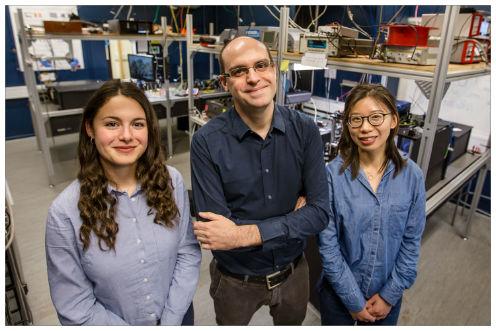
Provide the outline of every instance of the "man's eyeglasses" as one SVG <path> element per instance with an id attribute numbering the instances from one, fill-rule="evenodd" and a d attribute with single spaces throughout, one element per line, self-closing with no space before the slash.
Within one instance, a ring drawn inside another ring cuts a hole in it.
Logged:
<path id="1" fill-rule="evenodd" d="M 348 121 L 347 121 L 351 128 L 358 128 L 362 126 L 363 122 L 364 119 L 368 119 L 366 120 L 373 126 L 380 126 L 384 121 L 386 115 L 390 115 L 392 113 L 375 113 L 368 116 L 353 115 L 349 116 Z"/>
<path id="2" fill-rule="evenodd" d="M 249 67 L 245 66 L 234 67 L 221 75 L 227 78 L 228 77 L 232 77 L 239 78 L 243 77 L 249 73 L 249 69 L 254 68 L 252 69 L 256 72 L 265 72 L 275 64 L 271 61 L 267 60 L 257 61 L 253 66 Z"/>

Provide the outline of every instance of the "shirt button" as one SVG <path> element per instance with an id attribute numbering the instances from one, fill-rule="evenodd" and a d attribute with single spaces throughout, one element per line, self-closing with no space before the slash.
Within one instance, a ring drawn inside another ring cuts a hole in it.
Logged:
<path id="1" fill-rule="evenodd" d="M 265 172 L 268 173 L 269 173 L 269 169 L 265 169 Z"/>
<path id="2" fill-rule="evenodd" d="M 134 198 L 131 198 L 131 201 L 134 202 L 136 201 L 136 198 L 132 197 Z"/>
<path id="3" fill-rule="evenodd" d="M 136 244 L 138 244 L 142 243 L 141 242 L 140 238 L 139 240 L 138 238 L 136 242 L 138 243 Z"/>
<path id="4" fill-rule="evenodd" d="M 140 261 L 141 264 L 144 264 L 145 262 L 144 258 L 143 260 L 142 258 Z"/>
<path id="5" fill-rule="evenodd" d="M 273 198 L 271 197 L 273 196 L 269 195 L 266 197 L 270 200 Z"/>
<path id="6" fill-rule="evenodd" d="M 148 282 L 148 278 L 144 278 L 143 281 L 143 282 L 147 283 L 145 282 Z"/>
<path id="7" fill-rule="evenodd" d="M 153 318 L 157 317 L 156 316 L 156 314 L 155 313 L 151 313 L 149 316 Z"/>
<path id="8" fill-rule="evenodd" d="M 147 295 L 146 298 L 146 300 L 150 300 L 150 295 Z"/>
<path id="9" fill-rule="evenodd" d="M 135 218 L 133 218 L 132 221 L 134 223 L 136 223 L 137 219 Z"/>

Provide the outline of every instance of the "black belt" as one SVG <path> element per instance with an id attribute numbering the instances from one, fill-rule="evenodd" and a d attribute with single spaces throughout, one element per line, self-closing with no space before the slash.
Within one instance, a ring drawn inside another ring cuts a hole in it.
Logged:
<path id="1" fill-rule="evenodd" d="M 229 271 L 219 264 L 217 264 L 217 269 L 223 274 L 235 278 L 248 282 L 266 284 L 269 291 L 276 287 L 280 285 L 291 275 L 301 259 L 302 255 L 300 255 L 285 267 L 273 273 L 266 275 L 245 275 L 233 273 Z"/>

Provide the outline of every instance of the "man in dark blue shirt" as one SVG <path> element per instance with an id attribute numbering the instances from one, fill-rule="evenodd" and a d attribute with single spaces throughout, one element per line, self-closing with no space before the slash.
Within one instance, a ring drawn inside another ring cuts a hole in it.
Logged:
<path id="1" fill-rule="evenodd" d="M 194 231 L 203 248 L 212 250 L 214 257 L 210 267 L 211 279 L 210 293 L 214 300 L 217 323 L 223 325 L 246 325 L 261 305 L 269 305 L 275 325 L 300 325 L 305 317 L 309 293 L 308 266 L 303 254 L 307 236 L 321 232 L 328 223 L 329 203 L 321 137 L 317 127 L 310 118 L 293 110 L 274 105 L 277 71 L 269 51 L 263 43 L 248 37 L 238 37 L 225 46 L 219 56 L 221 68 L 221 83 L 233 96 L 234 108 L 212 119 L 194 135 L 191 146 L 192 182 L 193 194 L 199 219 L 206 222 L 195 222 Z"/>

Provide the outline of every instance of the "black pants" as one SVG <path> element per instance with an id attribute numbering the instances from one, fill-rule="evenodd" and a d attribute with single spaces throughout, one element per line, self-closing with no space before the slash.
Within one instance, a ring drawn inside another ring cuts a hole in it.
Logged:
<path id="1" fill-rule="evenodd" d="M 193 326 L 194 324 L 194 312 L 193 303 L 191 303 L 186 313 L 183 318 L 183 320 L 181 325 L 186 326 Z"/>

